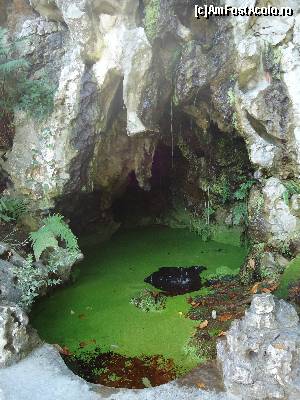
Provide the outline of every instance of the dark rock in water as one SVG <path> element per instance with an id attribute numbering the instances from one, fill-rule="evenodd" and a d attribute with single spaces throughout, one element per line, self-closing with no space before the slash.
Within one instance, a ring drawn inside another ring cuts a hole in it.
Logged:
<path id="1" fill-rule="evenodd" d="M 156 271 L 143 280 L 147 283 L 151 284 L 156 288 L 171 294 L 182 294 L 199 290 L 201 287 L 201 279 L 199 275 L 202 271 L 206 270 L 206 267 L 202 266 L 193 266 L 189 267 L 162 267 L 157 271 Z"/>

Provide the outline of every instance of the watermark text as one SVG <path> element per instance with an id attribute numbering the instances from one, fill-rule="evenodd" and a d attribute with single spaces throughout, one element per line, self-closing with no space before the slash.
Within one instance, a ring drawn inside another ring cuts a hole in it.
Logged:
<path id="1" fill-rule="evenodd" d="M 197 19 L 204 18 L 208 19 L 212 16 L 282 16 L 280 17 L 289 16 L 293 16 L 294 12 L 291 7 L 276 7 L 269 5 L 265 7 L 248 6 L 246 7 L 237 7 L 226 5 L 222 6 L 208 5 L 204 5 L 200 6 L 195 4 L 195 16 Z"/>

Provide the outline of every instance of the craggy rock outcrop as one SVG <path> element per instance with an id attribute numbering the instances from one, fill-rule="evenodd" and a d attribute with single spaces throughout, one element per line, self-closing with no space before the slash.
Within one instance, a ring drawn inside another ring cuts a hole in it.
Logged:
<path id="1" fill-rule="evenodd" d="M 232 19 L 237 65 L 234 88 L 231 94 L 232 104 L 234 111 L 234 121 L 240 133 L 245 139 L 249 152 L 249 156 L 257 171 L 255 175 L 261 183 L 260 190 L 262 198 L 260 215 L 261 222 L 259 235 L 264 236 L 264 241 L 293 240 L 299 233 L 299 218 L 292 213 L 292 204 L 286 204 L 283 197 L 285 180 L 294 179 L 299 182 L 300 165 L 299 158 L 299 94 L 296 83 L 299 72 L 299 19 L 297 15 L 299 4 L 295 1 L 291 1 L 287 4 L 294 9 L 294 16 L 281 18 L 263 17 L 257 19 L 236 17 Z M 286 2 L 278 1 L 275 6 L 285 6 Z M 235 5 L 244 5 L 244 2 L 237 0 Z M 253 190 L 251 197 L 258 196 Z M 257 228 L 257 219 L 253 221 Z M 255 198 L 251 201 L 255 204 Z"/>
<path id="2" fill-rule="evenodd" d="M 0 301 L 7 301 L 17 303 L 21 303 L 22 295 L 22 290 L 16 278 L 16 270 L 22 270 L 27 261 L 12 248 L 8 245 L 0 241 Z M 67 254 L 65 255 L 66 250 L 60 248 L 60 268 L 55 274 L 57 279 L 61 280 L 62 283 L 67 282 L 70 278 L 71 271 L 74 264 L 83 258 L 83 254 L 78 253 L 76 260 L 71 261 Z M 47 265 L 40 261 L 32 263 L 42 281 L 46 282 L 50 275 L 54 275 L 52 271 L 51 274 Z M 40 294 L 46 294 L 48 285 L 44 284 L 40 289 Z"/>
<path id="3" fill-rule="evenodd" d="M 13 250 L 7 244 L 0 242 L 0 301 L 8 301 L 18 303 L 21 297 L 21 293 L 20 289 L 17 285 L 15 279 L 14 269 L 18 267 L 20 269 L 25 261 L 25 259 L 18 254 Z"/>
<path id="4" fill-rule="evenodd" d="M 275 248 L 299 241 L 299 193 L 285 193 L 289 181 L 296 181 L 299 187 L 300 165 L 300 99 L 297 81 L 300 72 L 299 39 L 299 3 L 295 0 L 288 1 L 295 14 L 290 17 L 245 17 L 194 19 L 194 1 L 177 2 L 172 0 L 150 1 L 126 0 L 122 1 L 68 0 L 30 0 L 31 7 L 22 0 L 15 0 L 12 7 L 4 7 L 5 22 L 14 37 L 23 39 L 22 53 L 32 64 L 32 78 L 46 72 L 56 86 L 53 112 L 44 122 L 31 120 L 20 114 L 15 116 L 16 128 L 12 149 L 6 151 L 2 167 L 10 176 L 16 192 L 27 195 L 38 209 L 52 209 L 61 199 L 82 193 L 91 194 L 98 190 L 100 194 L 99 209 L 108 210 L 114 198 L 120 196 L 127 186 L 128 174 L 134 173 L 141 188 L 148 190 L 153 157 L 159 140 L 174 144 L 188 155 L 196 192 L 205 192 L 209 184 L 203 175 L 214 149 L 213 132 L 216 128 L 225 135 L 238 136 L 244 140 L 257 183 L 251 191 L 249 202 L 249 217 L 251 237 L 257 242 L 262 241 Z M 255 0 L 234 0 L 234 6 L 253 6 Z M 270 2 L 278 7 L 287 5 L 283 0 Z M 182 115 L 186 118 L 183 130 L 181 125 Z M 202 205 L 206 202 L 205 196 L 197 203 Z M 189 154 L 189 146 L 198 150 Z M 189 119 L 189 129 L 185 129 Z"/>
<path id="5" fill-rule="evenodd" d="M 30 327 L 28 318 L 24 311 L 18 306 L 16 304 L 8 302 L 2 302 L 0 305 L 0 367 L 6 367 L 18 361 L 23 358 L 35 347 L 40 343 L 39 339 L 35 331 Z"/>
<path id="6" fill-rule="evenodd" d="M 219 342 L 217 346 L 218 359 L 223 369 L 224 382 L 228 392 L 244 400 L 273 399 L 282 399 L 297 400 L 300 395 L 299 375 L 300 371 L 300 329 L 299 318 L 295 309 L 289 304 L 282 300 L 278 300 L 270 294 L 254 295 L 250 308 L 243 319 L 234 321 L 224 340 Z"/>
<path id="7" fill-rule="evenodd" d="M 54 110 L 47 120 L 40 122 L 31 120 L 21 115 L 17 116 L 15 140 L 5 167 L 9 173 L 17 191 L 26 194 L 39 201 L 39 208 L 46 208 L 54 205 L 53 201 L 61 195 L 83 190 L 93 191 L 93 183 L 89 176 L 89 163 L 93 160 L 96 142 L 102 141 L 102 135 L 110 124 L 112 114 L 116 115 L 124 104 L 127 110 L 127 120 L 126 129 L 129 136 L 151 129 L 151 126 L 145 127 L 140 118 L 138 110 L 142 100 L 146 74 L 150 67 L 152 56 L 151 48 L 143 28 L 137 26 L 134 18 L 139 1 L 131 0 L 118 4 L 113 1 L 104 2 L 32 1 L 32 5 L 42 16 L 34 15 L 22 23 L 15 32 L 15 36 L 24 40 L 23 56 L 27 56 L 36 69 L 35 74 L 43 70 L 50 76 L 57 85 L 54 102 Z M 137 146 L 132 146 L 131 157 L 135 156 L 134 152 Z M 120 101 L 118 95 L 122 86 Z M 20 151 L 25 155 L 19 158 Z M 143 163 L 143 151 L 140 157 Z M 20 170 L 25 172 L 19 175 Z"/>

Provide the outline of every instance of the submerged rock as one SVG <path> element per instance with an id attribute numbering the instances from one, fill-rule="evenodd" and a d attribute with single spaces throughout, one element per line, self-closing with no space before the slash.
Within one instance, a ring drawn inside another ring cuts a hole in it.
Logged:
<path id="1" fill-rule="evenodd" d="M 162 267 L 157 271 L 153 273 L 144 280 L 145 282 L 150 284 L 159 289 L 172 294 L 181 294 L 195 291 L 200 289 L 201 285 L 201 280 L 199 274 L 207 268 L 203 266 L 192 266 L 190 267 Z"/>
<path id="2" fill-rule="evenodd" d="M 278 300 L 270 294 L 261 294 L 254 297 L 250 308 L 243 319 L 234 321 L 224 341 L 219 342 L 217 346 L 218 361 L 222 364 L 225 387 L 232 394 L 244 400 L 265 399 L 300 399 L 300 384 L 299 380 L 300 366 L 300 331 L 299 318 L 293 306 L 282 300 Z"/>

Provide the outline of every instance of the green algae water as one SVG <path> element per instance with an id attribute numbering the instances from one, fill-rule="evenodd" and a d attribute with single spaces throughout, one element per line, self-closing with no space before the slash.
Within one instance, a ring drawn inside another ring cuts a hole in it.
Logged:
<path id="1" fill-rule="evenodd" d="M 43 298 L 34 306 L 32 313 L 32 323 L 43 339 L 49 343 L 57 343 L 62 347 L 66 346 L 72 353 L 79 353 L 97 346 L 104 352 L 112 351 L 130 357 L 145 355 L 161 355 L 166 358 L 174 360 L 175 364 L 182 373 L 194 368 L 199 360 L 184 350 L 195 327 L 198 323 L 184 317 L 189 307 L 187 300 L 191 293 L 168 298 L 165 309 L 158 312 L 144 312 L 130 303 L 130 299 L 144 288 L 154 288 L 144 282 L 144 278 L 162 266 L 177 266 L 206 265 L 207 271 L 202 275 L 214 272 L 219 266 L 226 266 L 234 270 L 242 264 L 246 251 L 243 247 L 214 241 L 202 242 L 199 236 L 184 229 L 173 229 L 162 227 L 151 227 L 118 232 L 109 241 L 84 247 L 85 260 L 80 264 L 80 276 L 74 284 L 56 290 L 51 296 Z"/>

